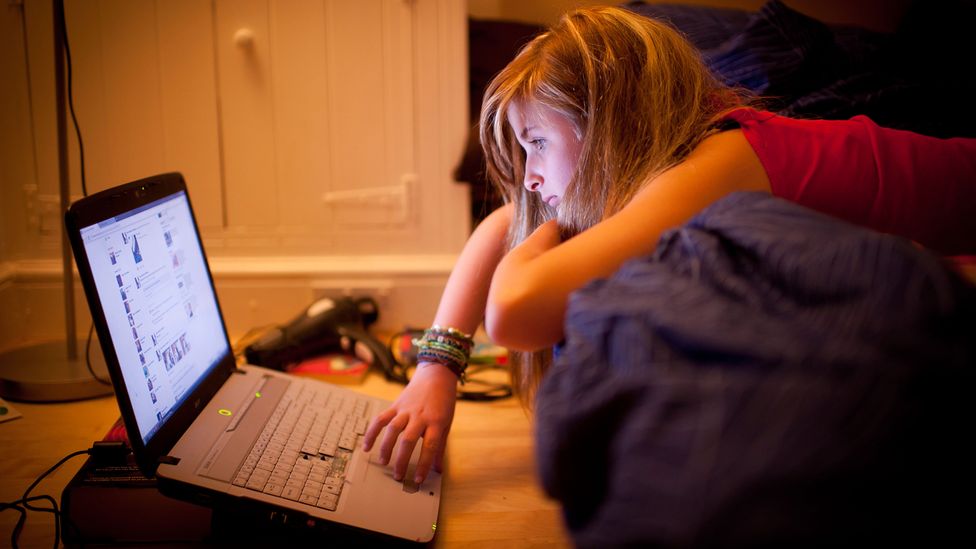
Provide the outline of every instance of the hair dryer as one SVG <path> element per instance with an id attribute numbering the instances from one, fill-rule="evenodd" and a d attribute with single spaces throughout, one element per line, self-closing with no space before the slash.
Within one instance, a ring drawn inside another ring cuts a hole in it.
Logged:
<path id="1" fill-rule="evenodd" d="M 312 356 L 341 351 L 352 354 L 370 365 L 381 368 L 388 379 L 399 381 L 394 358 L 388 349 L 368 332 L 368 327 L 377 320 L 379 313 L 377 303 L 369 297 L 355 299 L 347 297 L 337 298 L 322 298 L 311 304 L 308 308 L 286 325 L 273 328 L 245 349 L 245 359 L 252 364 L 282 370 L 288 365 Z"/>

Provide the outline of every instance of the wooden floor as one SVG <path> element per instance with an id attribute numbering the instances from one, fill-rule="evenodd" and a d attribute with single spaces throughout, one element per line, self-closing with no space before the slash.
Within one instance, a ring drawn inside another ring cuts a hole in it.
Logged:
<path id="1" fill-rule="evenodd" d="M 433 547 L 546 547 L 570 545 L 562 526 L 558 506 L 544 496 L 539 487 L 534 468 L 530 420 L 514 398 L 491 403 L 459 402 L 449 442 L 440 517 Z M 90 447 L 93 441 L 100 440 L 120 415 L 113 397 L 86 401 L 55 404 L 10 403 L 23 417 L 0 424 L 0 503 L 18 499 L 33 480 L 67 454 Z M 20 540 L 20 547 L 51 547 L 54 537 L 52 516 L 47 513 L 30 513 Z M 63 466 L 35 489 L 34 494 L 49 494 L 59 500 L 62 489 L 85 460 L 79 456 Z M 391 400 L 398 394 L 401 387 L 371 373 L 365 383 L 352 389 Z M 19 514 L 13 511 L 0 512 L 0 547 L 8 546 L 11 532 Z"/>

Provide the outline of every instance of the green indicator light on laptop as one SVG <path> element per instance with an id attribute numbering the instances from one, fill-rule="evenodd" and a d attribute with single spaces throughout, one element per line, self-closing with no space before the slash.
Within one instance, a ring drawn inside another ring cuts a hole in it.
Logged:
<path id="1" fill-rule="evenodd" d="M 260 398 L 262 395 L 263 394 L 259 391 L 255 393 L 255 397 L 258 398 Z"/>
<path id="2" fill-rule="evenodd" d="M 221 415 L 227 416 L 231 416 L 232 414 L 232 412 L 230 410 L 226 409 L 219 409 L 218 412 Z"/>

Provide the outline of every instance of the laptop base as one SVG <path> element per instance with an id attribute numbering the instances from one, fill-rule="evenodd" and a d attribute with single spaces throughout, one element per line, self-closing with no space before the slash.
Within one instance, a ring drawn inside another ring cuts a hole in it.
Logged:
<path id="1" fill-rule="evenodd" d="M 225 510 L 214 509 L 211 525 L 211 540 L 231 546 L 294 546 L 371 547 L 379 549 L 414 548 L 429 545 L 357 529 L 353 529 L 339 524 L 322 521 L 306 520 L 295 515 L 273 511 L 265 511 L 241 509 Z"/>
<path id="2" fill-rule="evenodd" d="M 290 514 L 248 506 L 218 505 L 213 509 L 166 496 L 160 492 L 157 479 L 144 477 L 130 454 L 125 463 L 96 465 L 90 457 L 64 489 L 61 499 L 63 515 L 61 535 L 66 547 L 82 547 L 94 544 L 157 544 L 239 546 L 330 546 L 415 547 L 419 544 L 320 521 L 310 521 L 298 514 Z"/>

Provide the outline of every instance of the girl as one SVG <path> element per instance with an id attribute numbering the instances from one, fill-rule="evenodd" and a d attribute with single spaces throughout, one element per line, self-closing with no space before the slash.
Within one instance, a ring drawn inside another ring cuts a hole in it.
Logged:
<path id="1" fill-rule="evenodd" d="M 506 205 L 489 215 L 472 234 L 449 278 L 436 317 L 421 346 L 420 363 L 411 381 L 391 407 L 379 414 L 366 431 L 364 446 L 369 451 L 383 429 L 379 459 L 388 463 L 398 440 L 393 477 L 401 480 L 417 441 L 423 441 L 414 481 L 422 483 L 432 465 L 439 469 L 454 410 L 456 381 L 462 376 L 471 342 L 469 335 L 483 322 L 494 342 L 525 354 L 513 368 L 513 381 L 525 403 L 529 401 L 550 360 L 548 349 L 561 340 L 568 295 L 592 280 L 610 275 L 629 259 L 652 252 L 659 237 L 723 196 L 736 191 L 763 191 L 877 230 L 902 235 L 946 254 L 976 252 L 976 139 L 941 140 L 879 127 L 863 116 L 846 121 L 799 121 L 747 108 L 748 96 L 717 81 L 703 64 L 697 51 L 669 26 L 619 8 L 590 8 L 567 14 L 555 27 L 533 40 L 489 85 L 482 105 L 481 134 L 489 176 L 506 196 Z"/>

